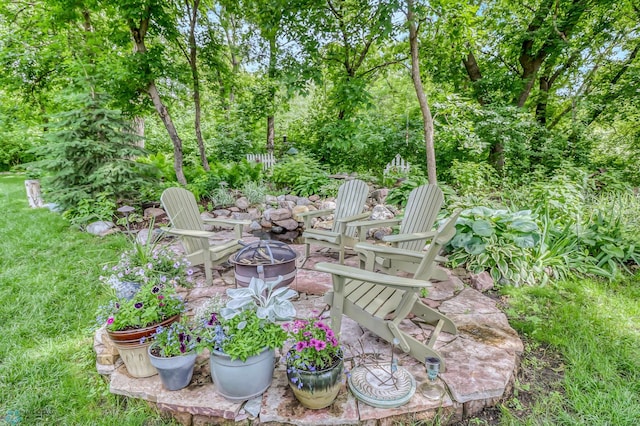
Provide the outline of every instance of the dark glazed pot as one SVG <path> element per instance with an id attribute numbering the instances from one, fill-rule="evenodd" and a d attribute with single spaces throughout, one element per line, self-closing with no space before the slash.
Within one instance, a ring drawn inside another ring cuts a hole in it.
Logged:
<path id="1" fill-rule="evenodd" d="M 341 358 L 332 366 L 323 370 L 316 371 L 292 370 L 287 364 L 287 376 L 289 385 L 299 402 L 305 407 L 313 409 L 319 409 L 327 407 L 333 403 L 337 396 L 342 386 L 343 368 L 343 359 Z"/>

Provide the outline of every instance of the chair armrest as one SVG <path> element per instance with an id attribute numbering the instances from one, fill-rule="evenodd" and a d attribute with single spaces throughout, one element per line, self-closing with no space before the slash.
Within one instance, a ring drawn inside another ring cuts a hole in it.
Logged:
<path id="1" fill-rule="evenodd" d="M 360 243 L 366 241 L 366 237 L 368 233 L 369 229 L 382 227 L 387 226 L 396 225 L 402 221 L 398 217 L 393 219 L 379 220 L 372 220 L 356 221 L 347 223 L 347 227 L 358 227 L 357 232 Z"/>
<path id="2" fill-rule="evenodd" d="M 333 213 L 335 209 L 321 209 L 323 210 L 318 210 L 300 213 L 296 215 L 303 219 L 304 225 L 304 229 L 311 229 L 311 219 L 315 217 L 325 216 Z"/>
<path id="3" fill-rule="evenodd" d="M 245 220 L 227 219 L 209 218 L 205 218 L 202 222 L 209 224 L 217 224 L 223 226 L 231 226 L 234 228 L 235 234 L 236 239 L 241 239 L 244 227 L 250 225 L 252 221 Z"/>
<path id="4" fill-rule="evenodd" d="M 188 237 L 201 238 L 212 238 L 216 236 L 215 232 L 204 231 L 200 230 L 187 230 L 172 228 L 163 227 L 162 230 L 163 231 L 173 235 L 184 236 Z"/>
<path id="5" fill-rule="evenodd" d="M 365 212 L 356 215 L 345 217 L 338 219 L 337 218 L 337 222 L 342 223 L 346 223 L 360 220 L 366 218 L 370 216 L 370 212 Z"/>
<path id="6" fill-rule="evenodd" d="M 235 226 L 240 225 L 247 226 L 251 224 L 252 222 L 248 220 L 225 219 L 213 218 L 205 218 L 204 217 L 203 222 L 208 223 L 218 223 L 224 225 Z"/>
<path id="7" fill-rule="evenodd" d="M 306 212 L 297 213 L 296 215 L 304 218 L 308 217 L 310 218 L 327 215 L 333 213 L 334 209 L 324 209 L 322 210 L 317 210 Z"/>
<path id="8" fill-rule="evenodd" d="M 437 231 L 431 231 L 427 232 L 417 233 L 404 234 L 390 235 L 382 237 L 382 241 L 386 242 L 395 243 L 410 241 L 421 240 L 425 240 L 430 239 L 437 235 Z"/>
<path id="9" fill-rule="evenodd" d="M 349 266 L 325 262 L 322 262 L 315 265 L 315 269 L 319 271 L 342 277 L 381 285 L 401 289 L 410 289 L 415 290 L 430 286 L 432 285 L 429 281 L 417 280 L 413 279 L 388 275 L 372 272 Z"/>
<path id="10" fill-rule="evenodd" d="M 425 252 L 421 251 L 418 252 L 410 250 L 402 249 L 390 246 L 359 242 L 354 247 L 354 251 L 364 254 L 367 258 L 369 253 L 383 257 L 393 256 L 394 258 L 401 257 L 408 257 L 414 259 L 419 262 L 424 256 Z"/>

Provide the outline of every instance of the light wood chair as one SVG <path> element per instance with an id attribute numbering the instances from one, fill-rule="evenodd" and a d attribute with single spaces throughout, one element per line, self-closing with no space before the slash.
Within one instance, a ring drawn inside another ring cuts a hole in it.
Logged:
<path id="1" fill-rule="evenodd" d="M 382 274 L 347 266 L 323 262 L 317 264 L 315 269 L 332 274 L 333 291 L 325 295 L 325 300 L 331 307 L 331 326 L 334 331 L 340 332 L 343 313 L 388 342 L 398 341 L 401 349 L 419 361 L 424 362 L 426 356 L 435 356 L 441 360 L 441 371 L 445 371 L 445 359 L 434 347 L 439 335 L 443 331 L 457 335 L 457 329 L 452 320 L 423 303 L 420 298 L 422 290 L 431 286 L 429 281 Z M 423 254 L 418 267 L 419 271 L 431 268 L 439 251 L 455 234 L 455 223 L 460 211 L 456 211 L 433 236 L 429 249 Z M 411 314 L 414 315 L 413 321 L 420 320 L 434 327 L 427 342 L 420 341 L 403 330 L 399 324 Z M 392 250 L 414 252 L 393 248 L 388 248 Z"/>
<path id="2" fill-rule="evenodd" d="M 304 264 L 310 255 L 310 245 L 318 245 L 339 251 L 339 262 L 344 264 L 345 248 L 354 246 L 357 242 L 357 229 L 346 225 L 350 222 L 364 219 L 370 215 L 363 212 L 368 194 L 368 187 L 366 183 L 360 180 L 355 179 L 346 182 L 340 186 L 336 200 L 336 209 L 318 210 L 300 214 L 304 221 L 304 230 L 303 235 L 305 246 L 305 255 L 300 264 Z M 326 216 L 332 213 L 334 217 L 334 222 L 331 230 L 311 229 L 311 219 L 315 217 Z"/>
<path id="3" fill-rule="evenodd" d="M 193 193 L 183 188 L 173 187 L 165 190 L 161 196 L 161 202 L 171 222 L 172 227 L 162 229 L 167 233 L 181 237 L 187 260 L 193 265 L 203 265 L 207 284 L 211 285 L 213 281 L 212 272 L 212 267 L 227 261 L 229 256 L 243 247 L 239 241 L 242 236 L 243 227 L 250 225 L 251 221 L 241 220 L 219 219 L 202 219 Z M 219 244 L 211 244 L 209 240 L 219 238 L 217 233 L 203 230 L 205 223 L 225 227 L 233 227 L 235 231 L 235 239 L 225 241 Z"/>
<path id="4" fill-rule="evenodd" d="M 420 186 L 412 190 L 408 198 L 403 217 L 378 221 L 358 221 L 347 224 L 357 228 L 360 242 L 354 247 L 360 258 L 362 267 L 370 271 L 378 270 L 395 275 L 400 271 L 416 274 L 426 242 L 434 236 L 433 226 L 444 200 L 443 192 L 435 185 L 429 184 Z M 384 244 L 373 244 L 364 242 L 369 229 L 385 226 L 391 226 L 400 224 L 398 234 L 385 236 L 381 239 Z M 414 275 L 414 278 L 443 281 L 447 279 L 446 273 L 440 270 L 434 266 L 427 270 L 428 275 Z M 418 256 L 410 256 L 400 255 L 406 251 L 418 253 Z M 447 260 L 437 255 L 436 261 L 442 261 Z"/>

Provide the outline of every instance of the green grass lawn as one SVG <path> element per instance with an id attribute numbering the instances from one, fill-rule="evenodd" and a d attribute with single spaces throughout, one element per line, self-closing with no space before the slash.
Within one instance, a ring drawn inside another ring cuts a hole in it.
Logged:
<path id="1" fill-rule="evenodd" d="M 103 264 L 115 261 L 128 242 L 121 236 L 111 236 L 101 239 L 73 229 L 60 216 L 45 209 L 29 209 L 22 177 L 0 174 L 0 326 L 0 426 L 19 418 L 20 424 L 101 425 L 158 425 L 171 423 L 163 419 L 143 401 L 112 396 L 103 378 L 96 373 L 92 344 L 95 309 L 109 298 L 98 279 Z M 613 283 L 585 280 L 570 281 L 537 288 L 506 288 L 502 291 L 508 300 L 507 312 L 514 327 L 527 338 L 529 352 L 546 346 L 560 357 L 561 365 L 557 390 L 542 386 L 536 381 L 516 383 L 516 394 L 501 406 L 500 424 L 517 425 L 640 425 L 640 275 Z M 525 354 L 523 369 L 542 370 L 541 360 Z M 535 401 L 522 408 L 518 399 L 525 392 L 535 396 Z M 467 420 L 467 424 L 489 424 L 479 418 Z"/>
<path id="2" fill-rule="evenodd" d="M 107 293 L 97 279 L 105 262 L 115 261 L 127 241 L 119 235 L 101 239 L 73 229 L 60 216 L 45 209 L 29 209 L 23 178 L 9 175 L 0 175 L 0 323 L 0 424 L 8 424 L 17 419 L 22 424 L 57 424 L 64 425 L 169 424 L 143 402 L 111 395 L 105 382 L 95 369 L 95 356 L 92 349 L 94 316 L 97 306 L 108 299 Z"/>

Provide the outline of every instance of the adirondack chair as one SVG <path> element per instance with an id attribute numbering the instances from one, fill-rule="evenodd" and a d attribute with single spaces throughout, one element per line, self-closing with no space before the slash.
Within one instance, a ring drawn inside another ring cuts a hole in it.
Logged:
<path id="1" fill-rule="evenodd" d="M 378 269 L 394 275 L 401 271 L 415 274 L 421 257 L 408 257 L 400 254 L 397 249 L 415 252 L 422 256 L 426 241 L 434 235 L 432 229 L 443 202 L 444 197 L 438 185 L 421 185 L 410 192 L 402 220 L 397 218 L 377 221 L 359 221 L 348 224 L 357 228 L 361 242 L 354 247 L 361 260 L 361 267 L 370 271 Z M 369 229 L 384 226 L 391 226 L 400 223 L 399 234 L 386 236 L 381 239 L 386 245 L 376 245 L 364 242 Z M 446 274 L 432 265 L 424 276 L 415 276 L 413 278 L 443 280 L 447 279 Z M 438 256 L 435 261 L 443 261 L 444 259 Z M 389 245 L 394 249 L 388 249 Z"/>
<path id="2" fill-rule="evenodd" d="M 352 247 L 357 243 L 356 234 L 356 228 L 346 227 L 347 223 L 351 221 L 362 220 L 370 215 L 363 212 L 368 194 L 368 187 L 366 183 L 360 180 L 355 179 L 346 182 L 339 187 L 335 210 L 330 209 L 318 210 L 300 214 L 304 220 L 304 229 L 303 236 L 305 244 L 305 257 L 302 261 L 302 265 L 310 255 L 310 248 L 312 244 L 339 250 L 339 263 L 344 263 L 345 247 Z M 311 219 L 315 217 L 330 215 L 333 211 L 334 222 L 331 230 L 311 229 Z"/>
<path id="3" fill-rule="evenodd" d="M 331 327 L 336 333 L 340 331 L 343 313 L 388 342 L 399 341 L 399 348 L 422 363 L 428 355 L 437 357 L 441 360 L 440 369 L 445 371 L 445 358 L 434 349 L 439 334 L 443 331 L 457 335 L 457 329 L 452 320 L 423 303 L 420 298 L 421 289 L 432 286 L 428 281 L 382 274 L 344 265 L 323 262 L 316 265 L 316 270 L 332 274 L 333 291 L 325 295 L 325 300 L 331 307 Z M 428 250 L 424 253 L 418 269 L 426 269 L 430 267 L 439 251 L 455 234 L 455 225 L 459 212 L 455 212 L 441 228 L 434 235 Z M 407 333 L 399 324 L 412 313 L 415 317 L 412 321 L 420 320 L 434 327 L 427 342 L 423 342 Z"/>
<path id="4" fill-rule="evenodd" d="M 250 225 L 250 221 L 221 219 L 202 219 L 193 193 L 183 188 L 173 187 L 165 190 L 161 196 L 161 202 L 172 224 L 172 228 L 163 228 L 164 232 L 181 237 L 186 256 L 192 265 L 203 265 L 207 284 L 211 285 L 213 280 L 212 275 L 212 267 L 227 261 L 229 256 L 241 248 L 239 241 L 242 235 L 243 226 Z M 233 227 L 235 231 L 235 239 L 218 244 L 210 245 L 209 239 L 218 237 L 215 232 L 209 232 L 204 230 L 205 223 L 226 227 Z"/>

